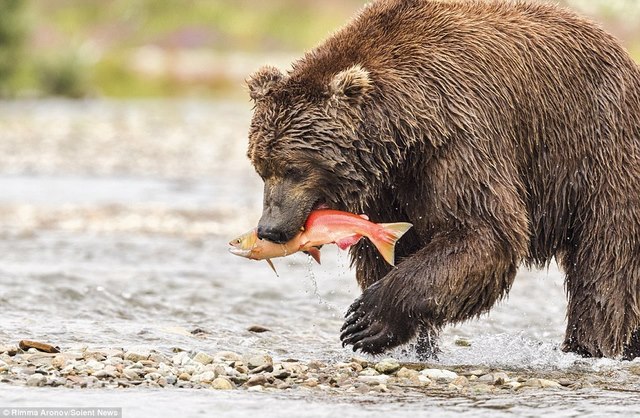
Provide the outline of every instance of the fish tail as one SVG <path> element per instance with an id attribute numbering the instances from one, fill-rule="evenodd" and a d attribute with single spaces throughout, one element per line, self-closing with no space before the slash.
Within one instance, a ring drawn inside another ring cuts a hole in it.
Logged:
<path id="1" fill-rule="evenodd" d="M 381 227 L 380 232 L 371 237 L 370 238 L 373 244 L 388 264 L 395 266 L 395 243 L 413 226 L 411 223 L 401 222 L 397 223 L 385 223 L 377 224 Z"/>

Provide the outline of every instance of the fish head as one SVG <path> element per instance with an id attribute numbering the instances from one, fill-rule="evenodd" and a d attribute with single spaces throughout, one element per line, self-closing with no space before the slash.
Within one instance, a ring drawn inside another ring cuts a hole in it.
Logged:
<path id="1" fill-rule="evenodd" d="M 257 231 L 255 228 L 235 238 L 229 242 L 230 247 L 229 250 L 232 254 L 240 256 L 249 258 L 256 247 L 258 238 L 257 235 Z"/>
<path id="2" fill-rule="evenodd" d="M 358 131 L 368 116 L 363 108 L 373 87 L 368 71 L 357 65 L 351 67 L 309 78 L 293 73 L 285 74 L 273 67 L 263 67 L 248 79 L 249 93 L 255 104 L 249 134 L 248 155 L 254 167 L 264 182 L 263 211 L 258 226 L 258 238 L 282 244 L 292 239 L 304 225 L 311 211 L 320 207 L 361 212 L 370 189 L 384 176 L 376 170 L 371 149 Z M 377 132 L 380 128 L 372 127 L 371 132 Z"/>

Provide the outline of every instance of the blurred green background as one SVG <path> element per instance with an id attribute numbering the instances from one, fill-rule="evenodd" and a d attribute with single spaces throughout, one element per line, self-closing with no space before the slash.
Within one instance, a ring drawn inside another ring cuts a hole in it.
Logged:
<path id="1" fill-rule="evenodd" d="M 86 0 L 0 0 L 0 97 L 40 97 L 52 95 L 74 97 L 98 96 L 115 97 L 162 97 L 167 96 L 244 97 L 242 80 L 258 66 L 268 63 L 286 68 L 293 59 L 312 47 L 342 25 L 365 1 L 357 0 Z M 564 0 L 565 4 L 595 18 L 622 40 L 635 58 L 640 58 L 640 2 L 633 0 Z"/>

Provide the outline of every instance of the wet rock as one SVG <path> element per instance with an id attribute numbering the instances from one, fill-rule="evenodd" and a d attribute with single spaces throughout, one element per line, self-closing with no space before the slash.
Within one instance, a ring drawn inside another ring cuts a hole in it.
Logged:
<path id="1" fill-rule="evenodd" d="M 193 358 L 194 361 L 199 363 L 205 365 L 212 363 L 214 360 L 214 358 L 208 354 L 204 352 L 198 352 Z"/>
<path id="2" fill-rule="evenodd" d="M 397 377 L 400 378 L 413 379 L 417 379 L 420 374 L 418 371 L 406 368 L 407 367 L 402 367 L 396 374 Z"/>
<path id="3" fill-rule="evenodd" d="M 52 367 L 57 368 L 55 369 L 60 369 L 64 368 L 67 362 L 65 356 L 61 355 L 57 355 L 52 359 L 51 363 Z"/>
<path id="4" fill-rule="evenodd" d="M 43 375 L 38 373 L 35 373 L 28 377 L 26 381 L 26 385 L 29 386 L 44 386 L 47 380 L 46 376 Z"/>
<path id="5" fill-rule="evenodd" d="M 27 340 L 21 340 L 19 343 L 19 348 L 26 351 L 30 349 L 34 349 L 38 351 L 49 353 L 59 353 L 60 351 L 59 347 L 56 347 L 52 345 L 35 341 Z"/>
<path id="6" fill-rule="evenodd" d="M 439 380 L 441 379 L 446 381 L 450 381 L 454 379 L 459 376 L 454 372 L 448 370 L 442 369 L 424 369 L 419 373 L 423 376 L 427 377 L 432 380 Z"/>
<path id="7" fill-rule="evenodd" d="M 327 365 L 322 362 L 316 360 L 312 360 L 307 363 L 308 368 L 311 370 L 318 370 L 323 369 Z"/>
<path id="8" fill-rule="evenodd" d="M 0 353 L 5 353 L 9 355 L 10 356 L 14 356 L 20 351 L 18 347 L 10 345 L 0 345 Z"/>
<path id="9" fill-rule="evenodd" d="M 522 383 L 515 381 L 511 381 L 504 384 L 503 387 L 514 390 L 516 390 L 520 389 L 523 385 Z"/>
<path id="10" fill-rule="evenodd" d="M 219 377 L 214 379 L 211 383 L 211 387 L 214 389 L 219 390 L 230 390 L 235 388 L 234 384 L 228 379 L 224 377 Z"/>
<path id="11" fill-rule="evenodd" d="M 282 362 L 281 365 L 283 369 L 289 372 L 293 375 L 293 374 L 298 375 L 304 373 L 308 371 L 308 367 L 306 365 L 296 362 Z"/>
<path id="12" fill-rule="evenodd" d="M 273 362 L 272 357 L 266 354 L 257 354 L 248 357 L 246 363 L 247 367 L 251 370 L 256 369 L 265 370 L 270 367 L 273 368 Z"/>
<path id="13" fill-rule="evenodd" d="M 268 381 L 267 377 L 263 374 L 258 374 L 250 377 L 246 383 L 246 386 L 251 387 L 251 386 L 264 385 L 268 383 Z"/>
<path id="14" fill-rule="evenodd" d="M 469 385 L 469 382 L 467 378 L 463 376 L 457 376 L 457 377 L 453 379 L 450 383 L 451 384 L 458 387 L 465 387 Z"/>
<path id="15" fill-rule="evenodd" d="M 507 374 L 503 372 L 497 372 L 495 373 L 491 373 L 483 375 L 478 378 L 478 382 L 499 386 L 504 384 L 510 380 Z"/>
<path id="16" fill-rule="evenodd" d="M 360 382 L 370 385 L 386 384 L 390 377 L 387 375 L 379 375 L 373 376 L 361 375 L 356 379 Z"/>
<path id="17" fill-rule="evenodd" d="M 357 363 L 358 364 L 364 369 L 366 369 L 369 365 L 369 361 L 363 358 L 355 356 L 357 357 L 351 357 L 351 362 Z"/>
<path id="18" fill-rule="evenodd" d="M 539 379 L 541 387 L 546 389 L 547 388 L 560 388 L 562 387 L 558 382 L 550 380 L 544 379 Z"/>
<path id="19" fill-rule="evenodd" d="M 133 349 L 124 353 L 124 360 L 135 362 L 133 363 L 138 362 L 142 360 L 147 360 L 150 356 L 150 350 L 146 349 Z"/>
<path id="20" fill-rule="evenodd" d="M 375 370 L 380 373 L 385 374 L 391 374 L 395 372 L 400 369 L 400 365 L 398 361 L 392 358 L 388 358 L 382 360 L 375 365 Z"/>
<path id="21" fill-rule="evenodd" d="M 249 380 L 249 376 L 245 374 L 237 374 L 239 375 L 231 376 L 229 378 L 230 380 L 237 385 L 242 385 L 248 381 Z"/>
<path id="22" fill-rule="evenodd" d="M 361 376 L 375 376 L 379 375 L 379 372 L 373 368 L 369 367 L 367 367 L 358 374 Z"/>
<path id="23" fill-rule="evenodd" d="M 150 360 L 157 364 L 162 363 L 168 363 L 171 361 L 168 357 L 161 353 L 155 352 L 151 352 L 149 359 Z"/>
<path id="24" fill-rule="evenodd" d="M 494 385 L 498 385 L 496 386 L 502 385 L 510 381 L 511 380 L 507 374 L 503 372 L 497 372 L 493 374 L 494 380 Z"/>
<path id="25" fill-rule="evenodd" d="M 239 354 L 231 351 L 222 351 L 215 353 L 214 356 L 215 361 L 222 361 L 235 362 L 242 361 L 243 357 Z"/>
<path id="26" fill-rule="evenodd" d="M 202 373 L 197 375 L 192 376 L 191 381 L 197 382 L 200 383 L 211 383 L 216 378 L 216 374 L 212 371 L 206 371 Z"/>
<path id="27" fill-rule="evenodd" d="M 128 379 L 130 380 L 134 380 L 139 378 L 139 374 L 138 370 L 131 368 L 127 368 L 122 371 L 122 375 Z"/>
<path id="28" fill-rule="evenodd" d="M 174 355 L 172 359 L 172 363 L 179 366 L 181 365 L 185 365 L 191 362 L 191 358 L 187 352 L 181 351 Z"/>
<path id="29" fill-rule="evenodd" d="M 494 392 L 496 388 L 492 385 L 490 385 L 482 383 L 478 383 L 470 387 L 470 389 L 474 392 L 478 394 L 482 394 Z"/>
<path id="30" fill-rule="evenodd" d="M 273 371 L 272 374 L 276 379 L 280 379 L 282 380 L 287 378 L 291 376 L 291 373 L 283 368 L 281 365 L 276 365 L 278 366 L 275 366 Z"/>
<path id="31" fill-rule="evenodd" d="M 260 325 L 253 325 L 249 327 L 248 326 L 247 331 L 255 333 L 262 333 L 271 331 L 270 329 Z"/>
<path id="32" fill-rule="evenodd" d="M 418 375 L 418 380 L 422 386 L 428 386 L 432 384 L 432 380 L 426 376 L 422 375 Z"/>
<path id="33" fill-rule="evenodd" d="M 458 338 L 460 339 L 456 339 L 454 343 L 457 346 L 465 347 L 469 347 L 471 346 L 471 342 L 468 340 L 464 338 Z"/>

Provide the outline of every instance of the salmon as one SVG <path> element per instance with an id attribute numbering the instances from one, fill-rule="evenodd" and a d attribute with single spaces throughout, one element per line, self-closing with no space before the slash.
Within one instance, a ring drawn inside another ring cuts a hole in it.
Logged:
<path id="1" fill-rule="evenodd" d="M 352 213 L 328 209 L 320 209 L 311 212 L 300 232 L 288 242 L 281 244 L 259 239 L 255 228 L 243 234 L 229 242 L 231 253 L 240 256 L 256 260 L 266 260 L 275 272 L 271 258 L 282 257 L 302 251 L 308 253 L 320 264 L 320 246 L 327 244 L 334 243 L 341 249 L 347 249 L 364 237 L 369 239 L 387 263 L 395 266 L 395 244 L 413 225 L 405 222 L 389 223 L 375 223 L 370 221 L 366 215 L 357 215 Z"/>

